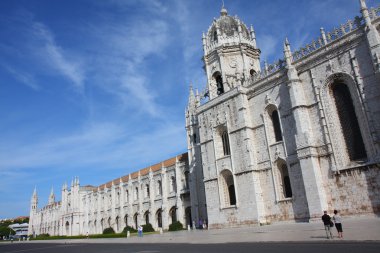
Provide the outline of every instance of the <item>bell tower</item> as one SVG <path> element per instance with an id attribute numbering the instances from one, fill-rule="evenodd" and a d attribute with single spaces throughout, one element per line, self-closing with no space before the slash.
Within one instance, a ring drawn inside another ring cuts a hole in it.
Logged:
<path id="1" fill-rule="evenodd" d="M 236 16 L 235 17 L 229 16 L 227 11 L 223 6 L 220 12 L 220 17 L 214 20 L 208 30 L 207 34 L 203 34 L 202 38 L 204 54 L 204 66 L 207 76 L 207 85 L 210 100 L 240 85 L 256 73 L 260 71 L 260 51 L 257 47 L 255 33 L 252 25 L 249 30 L 246 25 Z"/>

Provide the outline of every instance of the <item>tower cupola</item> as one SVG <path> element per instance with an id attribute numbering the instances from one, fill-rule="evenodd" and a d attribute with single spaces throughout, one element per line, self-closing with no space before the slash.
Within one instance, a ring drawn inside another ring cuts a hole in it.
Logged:
<path id="1" fill-rule="evenodd" d="M 205 68 L 208 80 L 207 86 L 209 98 L 212 99 L 232 89 L 237 86 L 241 85 L 251 76 L 260 71 L 260 51 L 257 47 L 256 42 L 256 36 L 252 26 L 251 30 L 236 16 L 230 16 L 223 4 L 219 17 L 214 19 L 206 34 L 202 35 Z"/>

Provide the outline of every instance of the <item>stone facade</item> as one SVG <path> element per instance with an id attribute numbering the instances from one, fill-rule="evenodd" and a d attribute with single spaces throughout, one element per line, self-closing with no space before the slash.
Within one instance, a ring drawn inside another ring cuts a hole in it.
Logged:
<path id="1" fill-rule="evenodd" d="M 56 203 L 53 191 L 50 195 L 48 205 L 38 210 L 38 199 L 36 189 L 32 195 L 29 228 L 29 234 L 72 235 L 101 234 L 105 228 L 111 227 L 117 232 L 121 232 L 127 225 L 136 229 L 138 225 L 150 223 L 155 230 L 161 229 L 167 229 L 172 222 L 177 220 L 186 225 L 192 225 L 192 220 L 201 216 L 191 208 L 198 206 L 190 201 L 190 189 L 196 196 L 196 186 L 191 185 L 195 182 L 195 175 L 189 169 L 188 154 L 183 154 L 114 180 L 97 187 L 89 186 L 80 186 L 79 179 L 73 180 L 69 188 L 65 183 L 62 188 L 62 200 Z"/>
<path id="2" fill-rule="evenodd" d="M 34 192 L 31 203 L 29 233 L 59 235 L 97 234 L 109 227 L 120 233 L 126 225 L 135 227 L 139 224 L 151 223 L 155 229 L 166 229 L 175 219 L 188 226 L 200 220 L 207 221 L 210 228 L 267 224 L 278 221 L 306 221 L 319 220 L 324 210 L 339 209 L 343 215 L 372 215 L 380 211 L 380 7 L 368 9 L 364 0 L 360 0 L 361 16 L 330 32 L 321 31 L 320 37 L 299 50 L 292 52 L 288 40 L 284 41 L 284 58 L 271 65 L 260 66 L 260 50 L 257 45 L 255 32 L 236 17 L 229 16 L 226 9 L 222 8 L 220 17 L 213 21 L 207 33 L 202 35 L 207 86 L 203 92 L 199 93 L 191 88 L 186 113 L 186 124 L 188 153 L 173 158 L 97 187 L 89 186 L 80 187 L 78 178 L 73 181 L 70 188 L 65 184 L 62 189 L 62 202 L 56 202 L 52 191 L 48 205 L 38 210 L 38 195 Z"/>
<path id="3" fill-rule="evenodd" d="M 284 41 L 284 58 L 272 65 L 265 64 L 262 71 L 259 61 L 261 52 L 257 46 L 255 32 L 236 17 L 229 16 L 226 9 L 222 8 L 220 17 L 213 21 L 207 33 L 203 35 L 204 62 L 207 78 L 207 88 L 200 94 L 190 89 L 189 103 L 186 112 L 186 122 L 188 137 L 189 161 L 193 161 L 193 168 L 203 172 L 209 227 L 213 228 L 262 224 L 286 220 L 307 221 L 320 218 L 324 210 L 339 209 L 343 215 L 373 214 L 380 212 L 380 30 L 379 8 L 368 9 L 364 0 L 360 0 L 362 15 L 329 33 L 321 29 L 321 37 L 293 53 L 288 40 Z"/>

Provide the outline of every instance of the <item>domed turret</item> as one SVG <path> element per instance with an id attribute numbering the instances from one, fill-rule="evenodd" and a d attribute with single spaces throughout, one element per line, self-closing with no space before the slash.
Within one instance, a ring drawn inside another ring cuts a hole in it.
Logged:
<path id="1" fill-rule="evenodd" d="M 205 68 L 207 72 L 209 97 L 212 99 L 230 90 L 239 85 L 241 85 L 252 75 L 260 70 L 260 66 L 259 62 L 260 52 L 256 45 L 256 39 L 253 27 L 249 30 L 247 26 L 236 16 L 229 16 L 226 8 L 223 5 L 220 13 L 220 17 L 214 19 L 208 30 L 207 34 L 203 34 L 202 38 L 203 44 Z"/>

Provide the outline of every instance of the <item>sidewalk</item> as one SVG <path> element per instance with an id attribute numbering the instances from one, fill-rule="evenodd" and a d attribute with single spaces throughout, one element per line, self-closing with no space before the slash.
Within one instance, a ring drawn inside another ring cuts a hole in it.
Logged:
<path id="1" fill-rule="evenodd" d="M 137 237 L 104 239 L 85 239 L 57 240 L 18 242 L 16 243 L 110 243 L 186 243 L 199 244 L 222 243 L 245 242 L 302 242 L 325 241 L 380 241 L 380 218 L 370 217 L 360 217 L 356 218 L 344 218 L 343 223 L 343 231 L 344 239 L 337 238 L 337 233 L 335 227 L 332 230 L 335 238 L 331 240 L 326 239 L 325 231 L 322 222 L 318 223 L 280 223 L 271 225 L 256 227 L 238 228 L 207 230 L 198 230 L 171 232 L 167 232 L 163 234 L 158 234 L 148 235 L 141 238 Z"/>

